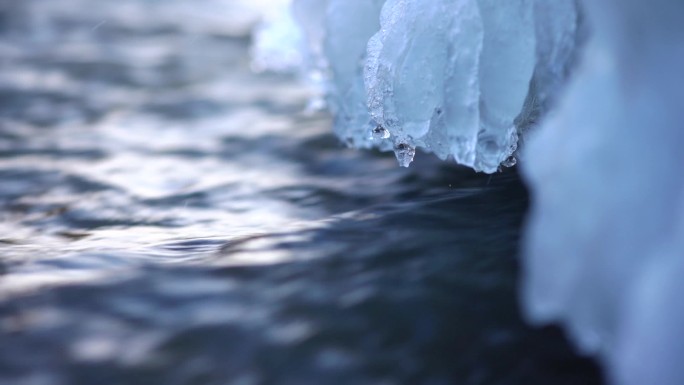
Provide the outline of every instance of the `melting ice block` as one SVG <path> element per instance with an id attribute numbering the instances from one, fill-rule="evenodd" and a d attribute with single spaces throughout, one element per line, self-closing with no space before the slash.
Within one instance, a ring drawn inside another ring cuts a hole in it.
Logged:
<path id="1" fill-rule="evenodd" d="M 383 10 L 381 17 L 381 30 L 369 41 L 365 75 L 368 106 L 375 121 L 390 132 L 394 146 L 421 147 L 433 152 L 442 159 L 452 156 L 456 161 L 480 171 L 492 172 L 516 150 L 518 133 L 514 123 L 524 104 L 536 62 L 535 27 L 533 16 L 533 2 L 524 0 L 502 2 L 494 0 L 447 0 L 433 1 L 429 8 L 421 1 L 389 0 Z"/>
<path id="2" fill-rule="evenodd" d="M 324 52 L 329 62 L 329 73 L 332 84 L 329 90 L 329 106 L 335 117 L 334 127 L 336 134 L 346 142 L 357 147 L 367 148 L 378 144 L 373 141 L 386 135 L 384 131 L 373 135 L 372 130 L 376 127 L 371 118 L 365 102 L 366 98 L 364 84 L 361 70 L 366 53 L 367 42 L 370 38 L 380 27 L 379 16 L 384 0 L 329 0 L 326 16 L 326 24 L 327 32 L 324 42 Z"/>
<path id="3" fill-rule="evenodd" d="M 316 78 L 323 79 L 323 85 L 328 106 L 334 117 L 334 128 L 337 135 L 350 146 L 369 148 L 379 144 L 372 141 L 371 132 L 374 126 L 365 103 L 366 97 L 363 79 L 361 71 L 366 53 L 367 42 L 380 27 L 379 17 L 381 8 L 385 0 L 295 0 L 292 5 L 298 22 L 307 38 L 307 55 L 310 59 L 310 71 Z"/>
<path id="4" fill-rule="evenodd" d="M 478 5 L 473 1 L 436 1 L 434 7 L 425 7 L 417 1 L 399 1 L 389 0 L 383 9 L 381 17 L 381 30 L 371 38 L 368 44 L 368 55 L 364 71 L 368 107 L 375 123 L 390 133 L 387 139 L 395 149 L 401 165 L 408 166 L 413 157 L 403 155 L 407 150 L 421 147 L 430 150 L 443 159 L 453 154 L 458 162 L 471 166 L 475 164 L 477 137 L 480 130 L 479 103 L 480 80 L 478 76 L 483 36 L 483 25 Z"/>
<path id="5" fill-rule="evenodd" d="M 325 78 L 329 105 L 335 117 L 335 132 L 348 144 L 358 147 L 377 147 L 383 150 L 394 150 L 401 165 L 409 166 L 417 147 L 432 152 L 443 159 L 451 158 L 478 171 L 495 172 L 501 164 L 510 165 L 521 134 L 557 91 L 567 75 L 577 43 L 578 12 L 575 0 L 430 0 L 295 0 L 293 6 L 298 21 L 308 39 L 308 50 L 313 68 Z"/>
<path id="6" fill-rule="evenodd" d="M 478 171 L 494 172 L 502 165 L 513 165 L 519 137 L 539 113 L 539 108 L 547 108 L 551 99 L 567 76 L 579 38 L 579 13 L 575 1 L 529 0 L 434 0 L 429 2 L 414 0 L 388 0 L 382 10 L 380 31 L 370 39 L 364 73 L 368 107 L 374 122 L 391 132 L 390 140 L 395 148 L 418 147 L 434 153 L 442 159 L 449 157 Z M 397 151 L 400 162 L 406 164 Z"/>

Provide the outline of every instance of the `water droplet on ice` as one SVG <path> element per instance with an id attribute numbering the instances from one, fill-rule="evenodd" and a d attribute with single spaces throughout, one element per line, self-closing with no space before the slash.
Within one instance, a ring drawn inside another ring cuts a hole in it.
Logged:
<path id="1" fill-rule="evenodd" d="M 386 139 L 390 137 L 390 131 L 386 129 L 380 125 L 377 125 L 376 127 L 371 130 L 371 138 L 380 140 L 382 139 Z"/>
<path id="2" fill-rule="evenodd" d="M 517 163 L 517 159 L 514 157 L 516 156 L 511 156 L 509 157 L 501 163 L 502 166 L 507 167 L 512 167 L 516 165 Z"/>
<path id="3" fill-rule="evenodd" d="M 401 142 L 395 145 L 394 150 L 396 157 L 401 167 L 408 167 L 413 160 L 415 155 L 415 148 L 410 145 L 406 143 Z"/>

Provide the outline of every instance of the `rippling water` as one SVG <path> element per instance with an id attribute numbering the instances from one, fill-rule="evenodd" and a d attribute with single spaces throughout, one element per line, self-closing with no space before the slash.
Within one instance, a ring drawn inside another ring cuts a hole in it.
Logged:
<path id="1" fill-rule="evenodd" d="M 257 16 L 253 4 L 234 1 L 70 0 L 0 1 L 0 384 L 592 384 L 602 382 L 594 364 L 573 354 L 557 328 L 533 330 L 522 323 L 516 303 L 516 251 L 528 195 L 514 170 L 490 176 L 477 174 L 421 156 L 409 170 L 398 168 L 392 155 L 347 150 L 331 135 L 329 116 L 306 109 L 309 92 L 291 78 L 253 74 L 249 71 L 247 31 Z"/>

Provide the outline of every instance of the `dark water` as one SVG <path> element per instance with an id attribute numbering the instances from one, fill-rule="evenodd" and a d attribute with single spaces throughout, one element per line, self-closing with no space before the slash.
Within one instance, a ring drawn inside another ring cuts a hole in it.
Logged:
<path id="1" fill-rule="evenodd" d="M 392 156 L 346 150 L 330 135 L 329 119 L 324 113 L 305 113 L 309 93 L 290 78 L 250 74 L 246 28 L 255 16 L 235 1 L 0 1 L 0 373 L 0 384 L 521 384 L 600 384 L 600 373 L 590 361 L 575 356 L 557 328 L 531 329 L 522 322 L 516 299 L 517 269 L 516 251 L 529 196 L 514 170 L 490 176 L 475 174 L 420 154 L 409 170 L 398 168 Z"/>

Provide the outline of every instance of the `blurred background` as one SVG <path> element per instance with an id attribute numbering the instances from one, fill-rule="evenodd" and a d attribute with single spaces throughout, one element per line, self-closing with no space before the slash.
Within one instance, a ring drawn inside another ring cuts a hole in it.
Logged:
<path id="1" fill-rule="evenodd" d="M 398 168 L 393 155 L 347 150 L 332 135 L 327 113 L 306 109 L 312 93 L 293 77 L 253 73 L 250 69 L 250 32 L 259 21 L 283 5 L 276 1 L 197 0 L 0 0 L 0 384 L 9 384 L 497 384 L 601 384 L 601 374 L 592 362 L 575 354 L 557 328 L 531 329 L 520 317 L 517 298 L 518 269 L 517 249 L 529 197 L 514 168 L 491 176 L 474 173 L 420 154 L 410 169 Z"/>

